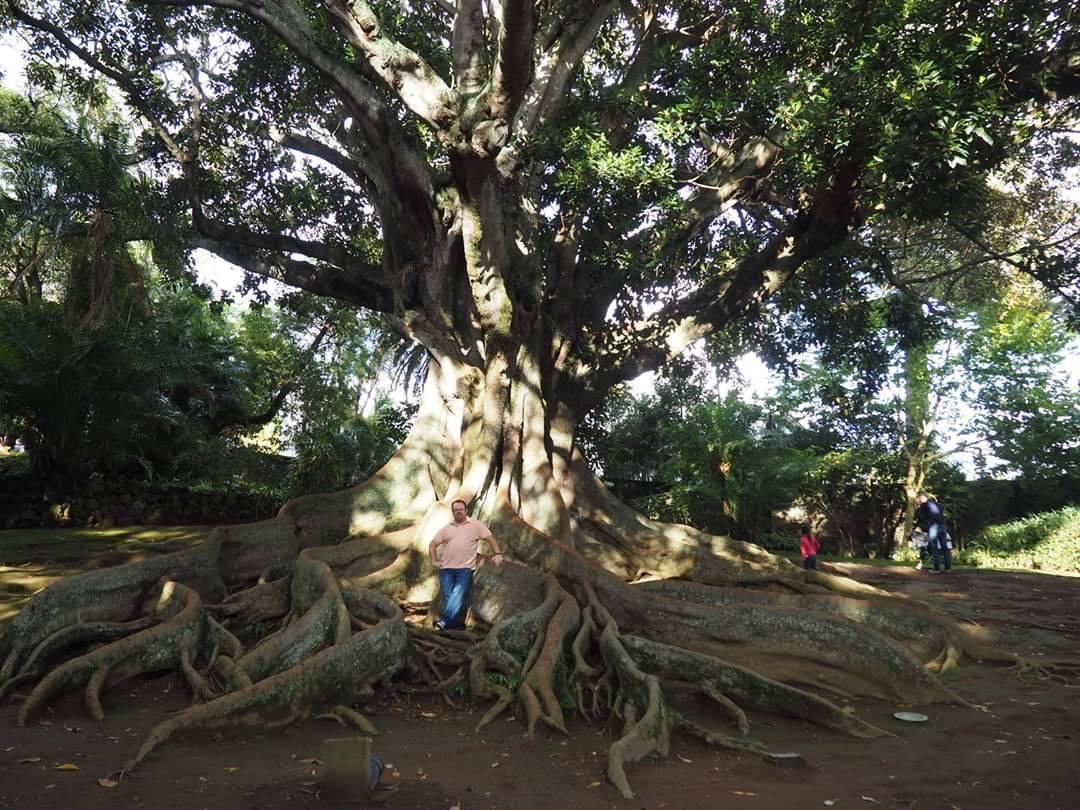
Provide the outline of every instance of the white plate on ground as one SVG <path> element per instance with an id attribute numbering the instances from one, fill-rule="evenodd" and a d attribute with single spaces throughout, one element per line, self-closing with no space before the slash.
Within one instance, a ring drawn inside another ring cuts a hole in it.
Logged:
<path id="1" fill-rule="evenodd" d="M 896 719 L 906 722 L 917 723 L 922 723 L 928 721 L 928 716 L 917 712 L 901 711 L 893 714 Z"/>

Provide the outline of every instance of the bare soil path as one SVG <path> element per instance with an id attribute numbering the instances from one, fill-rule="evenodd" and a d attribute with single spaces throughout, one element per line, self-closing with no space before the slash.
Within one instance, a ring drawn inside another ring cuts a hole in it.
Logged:
<path id="1" fill-rule="evenodd" d="M 948 680 L 961 694 L 988 707 L 987 713 L 955 707 L 902 707 L 872 700 L 856 703 L 857 714 L 896 733 L 895 738 L 869 741 L 851 739 L 778 717 L 755 716 L 753 735 L 777 751 L 798 751 L 807 765 L 781 769 L 753 755 L 714 750 L 694 740 L 676 736 L 668 759 L 638 762 L 629 771 L 636 799 L 624 802 L 603 776 L 612 729 L 594 728 L 572 719 L 568 739 L 544 731 L 527 740 L 520 720 L 499 720 L 479 734 L 472 731 L 481 713 L 453 711 L 427 697 L 400 693 L 382 696 L 368 712 L 380 730 L 374 749 L 391 767 L 383 778 L 398 785 L 376 805 L 391 810 L 602 808 L 868 808 L 875 807 L 989 810 L 1077 807 L 1080 799 L 1080 691 L 1049 681 L 1023 682 L 1000 668 L 966 665 Z M 115 788 L 97 783 L 131 756 L 152 725 L 187 704 L 189 696 L 172 676 L 135 681 L 106 695 L 107 720 L 98 724 L 87 717 L 75 696 L 55 705 L 26 730 L 15 727 L 15 702 L 0 706 L 0 809 L 207 808 L 335 808 L 359 805 L 322 796 L 316 783 L 323 740 L 349 734 L 329 721 L 311 720 L 284 730 L 187 735 L 167 745 Z M 859 579 L 910 594 L 993 628 L 1008 649 L 1035 657 L 1076 655 L 1080 618 L 1080 579 L 1037 574 L 977 571 L 937 575 L 907 569 L 836 564 Z M 900 708 L 915 708 L 930 716 L 925 724 L 904 724 L 891 717 Z M 698 715 L 720 725 L 703 704 Z"/>

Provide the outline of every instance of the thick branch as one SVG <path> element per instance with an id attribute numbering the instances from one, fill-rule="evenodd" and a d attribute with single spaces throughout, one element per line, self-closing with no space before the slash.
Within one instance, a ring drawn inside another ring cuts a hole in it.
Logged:
<path id="1" fill-rule="evenodd" d="M 257 275 L 278 280 L 291 286 L 377 311 L 395 312 L 395 295 L 390 287 L 349 269 L 333 268 L 276 255 L 270 255 L 255 247 L 204 237 L 194 239 L 192 245 L 212 252 L 229 262 Z"/>
<path id="2" fill-rule="evenodd" d="M 678 262 L 681 252 L 734 204 L 755 194 L 779 156 L 780 147 L 773 139 L 762 136 L 749 139 L 737 152 L 722 148 L 707 140 L 717 158 L 707 174 L 703 175 L 681 209 L 628 239 L 627 249 L 631 252 L 654 257 L 656 262 Z M 625 273 L 617 266 L 586 264 L 576 270 L 581 280 L 575 285 L 576 294 L 572 305 L 579 323 L 591 323 L 598 331 L 607 332 L 606 321 L 611 304 L 625 286 Z M 625 240 L 625 235 L 614 231 L 613 227 L 603 222 L 592 224 L 586 237 L 590 245 L 600 245 L 608 241 Z"/>
<path id="3" fill-rule="evenodd" d="M 528 0 L 503 0 L 498 41 L 498 49 L 492 79 L 492 88 L 489 103 L 492 116 L 507 121 L 512 119 L 520 105 L 533 74 L 533 53 L 532 46 L 536 25 L 536 5 Z"/>
<path id="4" fill-rule="evenodd" d="M 459 97 L 417 53 L 386 36 L 371 6 L 364 0 L 327 0 L 326 5 L 339 30 L 347 40 L 365 56 L 369 66 L 404 103 L 410 110 L 435 129 L 445 144 L 460 146 Z"/>
<path id="5" fill-rule="evenodd" d="M 1044 52 L 1034 52 L 1021 61 L 1007 74 L 1011 89 L 1017 96 L 1042 103 L 1062 101 L 1080 95 L 1080 37 L 1075 32 L 1066 35 L 1052 48 Z"/>
<path id="6" fill-rule="evenodd" d="M 188 6 L 204 5 L 240 11 L 262 24 L 277 36 L 303 61 L 320 73 L 343 97 L 362 126 L 365 137 L 375 146 L 389 147 L 397 159 L 396 165 L 405 165 L 403 157 L 408 156 L 410 163 L 424 164 L 405 144 L 397 127 L 396 120 L 383 100 L 363 75 L 357 71 L 356 66 L 343 61 L 336 53 L 328 50 L 320 43 L 318 35 L 307 16 L 294 0 L 148 0 L 140 0 L 147 5 Z M 376 76 L 385 79 L 378 71 L 373 71 Z M 338 12 L 343 3 L 337 1 Z M 346 9 L 343 14 L 350 16 Z"/>
<path id="7" fill-rule="evenodd" d="M 555 35 L 549 44 L 545 35 L 540 44 L 545 50 L 538 63 L 532 81 L 517 115 L 513 131 L 518 137 L 527 137 L 536 127 L 555 118 L 564 100 L 568 83 L 603 25 L 617 5 L 614 1 L 581 0 L 573 10 L 560 20 L 561 26 L 549 35 Z"/>
<path id="8" fill-rule="evenodd" d="M 278 136 L 278 142 L 282 147 L 317 158 L 336 168 L 341 173 L 361 186 L 371 183 L 378 187 L 386 186 L 386 179 L 376 166 L 361 161 L 352 155 L 348 155 L 313 137 L 292 133 Z"/>
<path id="9" fill-rule="evenodd" d="M 596 399 L 613 385 L 659 367 L 699 339 L 750 311 L 782 287 L 804 263 L 841 242 L 847 235 L 856 218 L 852 188 L 859 167 L 851 166 L 819 194 L 810 212 L 792 220 L 786 228 L 755 254 L 744 259 L 730 272 L 710 280 L 693 293 L 674 300 L 651 317 L 621 333 L 610 331 L 604 336 L 596 368 L 602 369 L 590 384 Z"/>
<path id="10" fill-rule="evenodd" d="M 457 90 L 464 98 L 470 98 L 479 93 L 485 82 L 485 63 L 486 37 L 483 0 L 458 0 L 452 35 L 452 57 Z"/>

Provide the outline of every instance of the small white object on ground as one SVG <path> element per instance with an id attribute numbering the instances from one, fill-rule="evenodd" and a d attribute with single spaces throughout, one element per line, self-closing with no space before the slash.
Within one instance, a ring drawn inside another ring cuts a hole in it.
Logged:
<path id="1" fill-rule="evenodd" d="M 893 714 L 895 718 L 905 722 L 918 723 L 926 722 L 928 720 L 928 716 L 917 712 L 901 711 Z"/>

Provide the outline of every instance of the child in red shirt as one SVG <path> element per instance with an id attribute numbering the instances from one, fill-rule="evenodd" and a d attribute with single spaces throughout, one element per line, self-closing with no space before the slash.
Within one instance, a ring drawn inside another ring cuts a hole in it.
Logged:
<path id="1" fill-rule="evenodd" d="M 821 547 L 820 540 L 811 534 L 809 523 L 801 525 L 800 548 L 802 558 L 805 570 L 816 570 L 816 556 Z"/>

